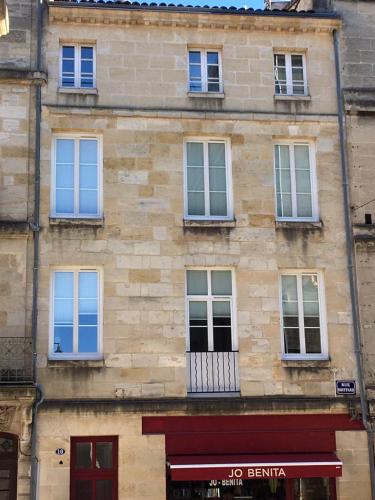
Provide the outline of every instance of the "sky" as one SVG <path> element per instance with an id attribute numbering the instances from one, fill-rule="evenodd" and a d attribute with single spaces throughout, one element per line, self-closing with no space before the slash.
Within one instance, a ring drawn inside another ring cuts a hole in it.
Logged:
<path id="1" fill-rule="evenodd" d="M 249 8 L 260 9 L 264 8 L 264 0 L 158 0 L 164 3 L 170 3 L 188 5 L 201 5 L 199 6 L 207 5 L 211 7 L 216 6 L 225 6 L 227 7 L 234 6 L 238 8 L 245 6 Z"/>

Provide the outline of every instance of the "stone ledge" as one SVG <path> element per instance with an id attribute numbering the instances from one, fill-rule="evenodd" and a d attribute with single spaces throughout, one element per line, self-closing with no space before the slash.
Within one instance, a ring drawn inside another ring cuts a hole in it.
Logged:
<path id="1" fill-rule="evenodd" d="M 375 240 L 375 224 L 353 224 L 353 231 L 354 239 L 357 240 Z"/>
<path id="2" fill-rule="evenodd" d="M 104 227 L 104 218 L 95 218 L 91 219 L 81 218 L 64 218 L 50 217 L 49 222 L 50 226 L 67 227 L 75 227 L 80 228 L 89 227 Z"/>
<path id="3" fill-rule="evenodd" d="M 204 228 L 208 229 L 211 228 L 236 228 L 236 220 L 197 220 L 183 219 L 183 226 L 190 229 L 195 228 L 199 228 L 197 229 Z"/>
<path id="4" fill-rule="evenodd" d="M 66 94 L 85 95 L 98 95 L 98 91 L 97 88 L 81 88 L 59 87 L 57 90 L 59 94 Z"/>
<path id="5" fill-rule="evenodd" d="M 311 230 L 321 230 L 323 227 L 323 222 L 321 221 L 315 221 L 317 222 L 309 221 L 299 221 L 295 220 L 297 221 L 275 221 L 275 228 L 276 230 L 283 229 L 289 229 L 296 230 L 294 229 Z"/>
<path id="6" fill-rule="evenodd" d="M 223 99 L 225 98 L 225 94 L 220 92 L 188 92 L 187 95 L 191 98 L 200 98 L 219 99 Z"/>
<path id="7" fill-rule="evenodd" d="M 279 94 L 281 95 L 275 94 L 274 96 L 274 100 L 279 101 L 307 101 L 307 102 L 311 101 L 311 96 L 309 95 L 285 95 Z"/>
<path id="8" fill-rule="evenodd" d="M 105 367 L 104 361 L 103 359 L 87 360 L 82 360 L 76 359 L 72 360 L 64 359 L 47 359 L 47 367 L 50 368 L 100 368 Z"/>
<path id="9" fill-rule="evenodd" d="M 316 370 L 319 369 L 330 368 L 331 364 L 330 359 L 324 360 L 292 360 L 282 359 L 282 366 L 285 368 L 295 369 L 293 368 L 302 369 L 312 369 Z"/>
<path id="10" fill-rule="evenodd" d="M 29 85 L 33 83 L 38 83 L 40 84 L 47 83 L 47 73 L 43 72 L 34 71 L 27 69 L 1 68 L 0 69 L 0 79 L 1 83 L 11 83 L 24 84 Z"/>
<path id="11" fill-rule="evenodd" d="M 20 221 L 4 220 L 0 220 L 0 237 L 5 236 L 19 237 L 28 234 L 30 230 L 30 226 L 28 221 Z"/>

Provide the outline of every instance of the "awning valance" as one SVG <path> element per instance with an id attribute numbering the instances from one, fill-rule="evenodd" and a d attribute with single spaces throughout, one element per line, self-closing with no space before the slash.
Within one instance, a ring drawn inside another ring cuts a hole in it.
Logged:
<path id="1" fill-rule="evenodd" d="M 337 477 L 342 475 L 342 463 L 334 453 L 324 453 L 320 454 L 312 453 L 306 454 L 294 453 L 292 454 L 233 455 L 229 455 L 169 456 L 168 460 L 170 467 L 172 480 L 181 481 L 224 479 L 253 479 L 315 477 Z"/>

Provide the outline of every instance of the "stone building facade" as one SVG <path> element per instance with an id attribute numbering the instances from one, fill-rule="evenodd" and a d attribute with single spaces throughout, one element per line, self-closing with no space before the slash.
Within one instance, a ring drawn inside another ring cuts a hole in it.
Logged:
<path id="1" fill-rule="evenodd" d="M 2 498 L 30 499 L 31 435 L 32 410 L 36 390 L 33 382 L 31 329 L 33 266 L 34 189 L 36 90 L 44 79 L 36 70 L 37 4 L 28 0 L 17 2 L 1 2 L 0 17 L 0 135 L 0 350 L 0 488 Z"/>
<path id="2" fill-rule="evenodd" d="M 37 376 L 45 397 L 38 416 L 39 499 L 177 499 L 198 491 L 206 497 L 244 495 L 296 498 L 371 499 L 366 433 L 358 419 L 358 397 L 336 396 L 336 380 L 357 380 L 347 270 L 332 31 L 341 29 L 341 21 L 335 14 L 165 7 L 56 1 L 47 4 L 44 31 L 44 65 L 50 76 L 42 94 L 40 271 Z"/>

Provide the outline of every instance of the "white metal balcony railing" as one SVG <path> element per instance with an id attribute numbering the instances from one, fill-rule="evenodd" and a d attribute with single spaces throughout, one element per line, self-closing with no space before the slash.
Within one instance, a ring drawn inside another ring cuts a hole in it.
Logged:
<path id="1" fill-rule="evenodd" d="M 213 352 L 187 352 L 187 375 L 188 393 L 235 393 L 239 392 L 238 351 L 222 352 Z"/>
<path id="2" fill-rule="evenodd" d="M 18 337 L 0 337 L 0 384 L 19 383 L 25 383 L 32 382 L 32 343 L 30 338 Z"/>

